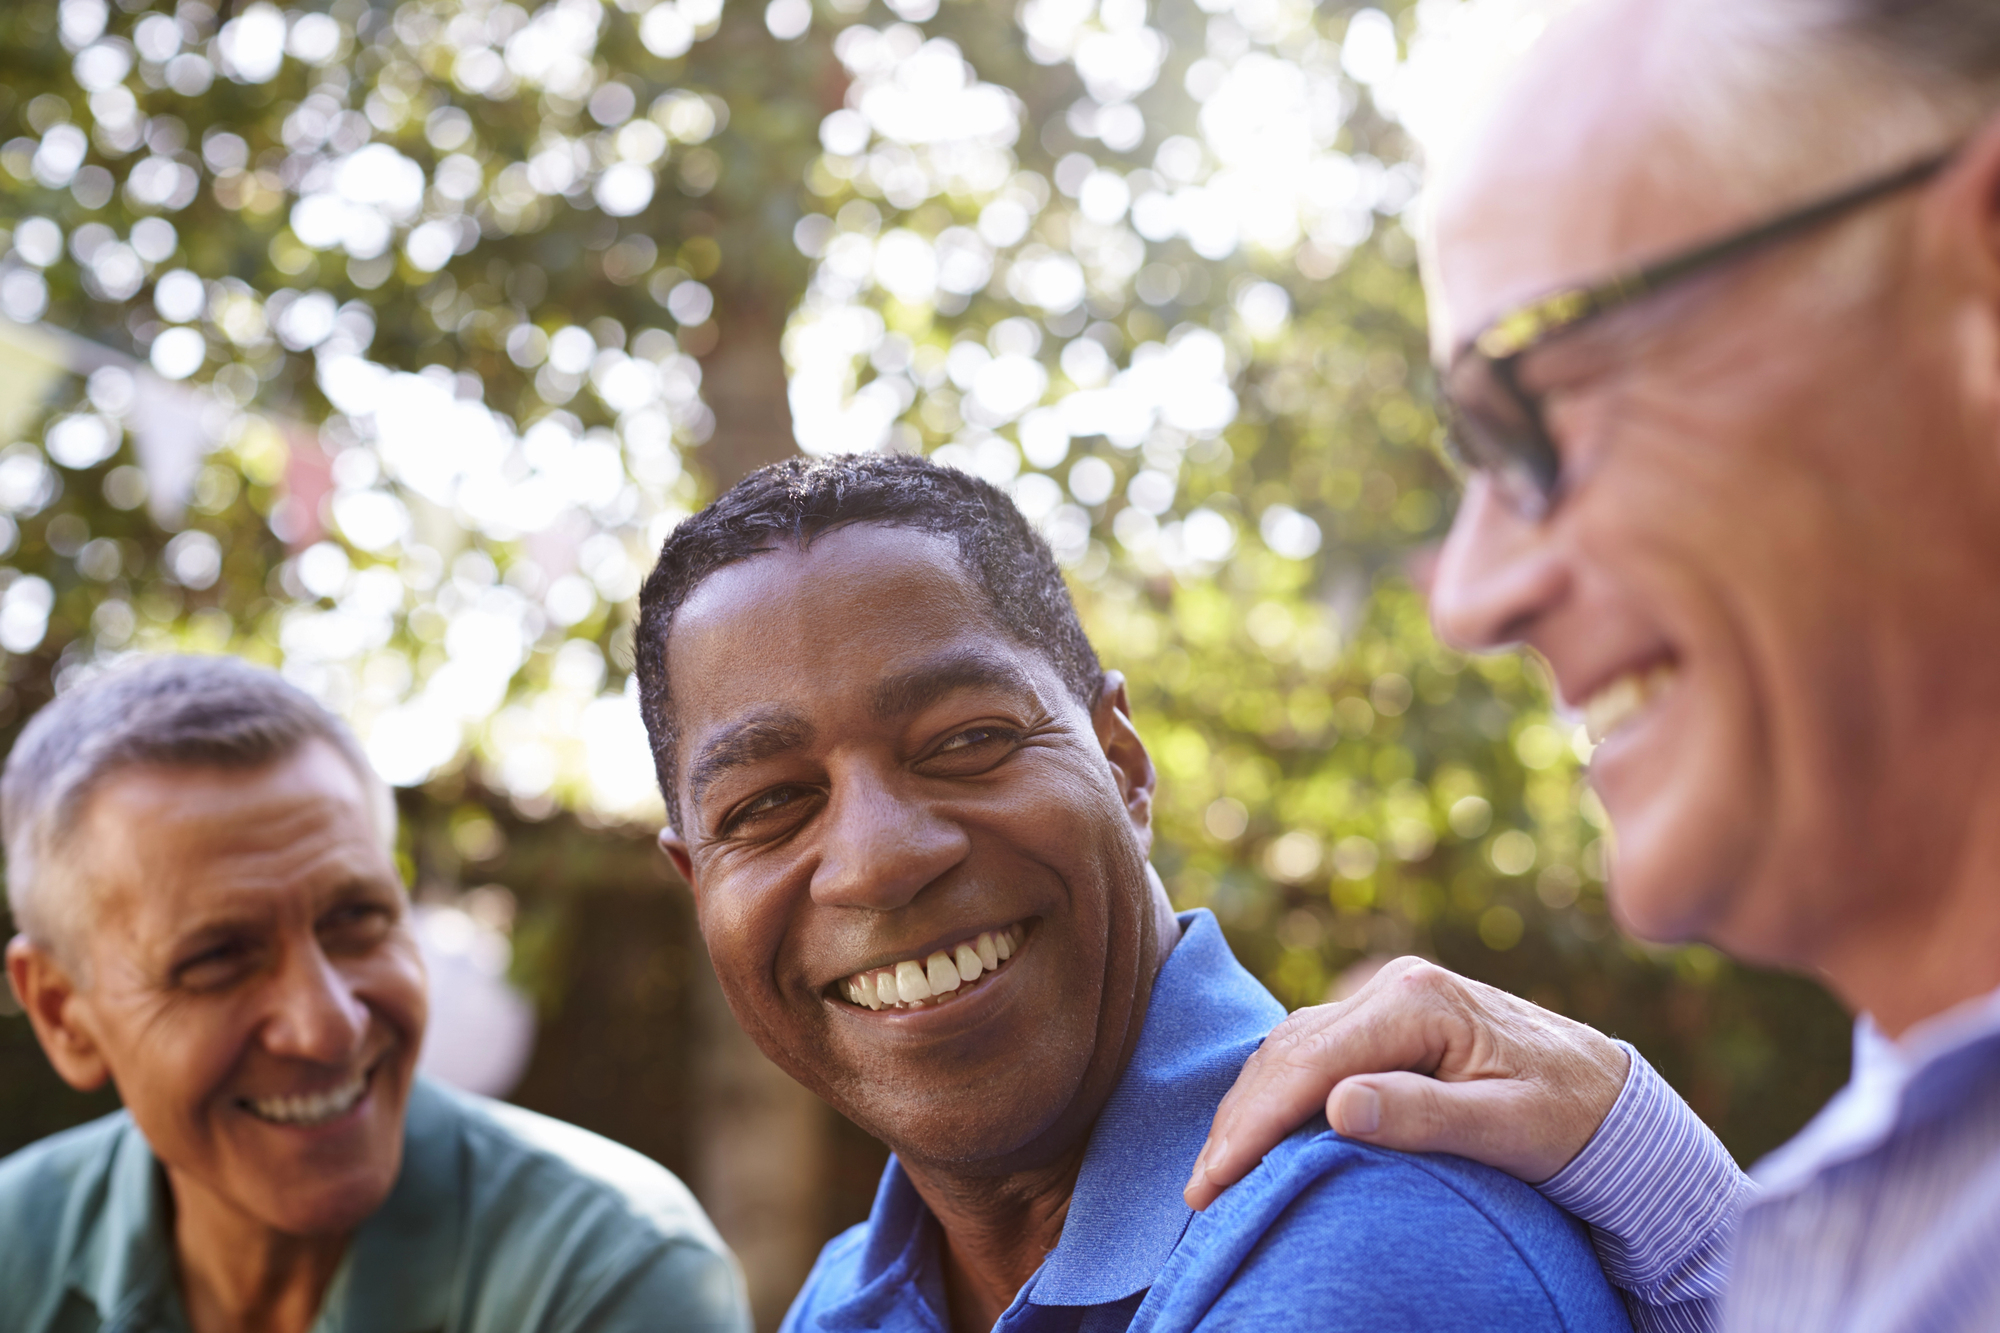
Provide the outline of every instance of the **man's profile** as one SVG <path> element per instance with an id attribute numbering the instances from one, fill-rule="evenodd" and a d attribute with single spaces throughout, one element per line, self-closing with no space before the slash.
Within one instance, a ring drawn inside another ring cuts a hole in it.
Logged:
<path id="1" fill-rule="evenodd" d="M 1123 679 L 1098 665 L 1048 549 L 998 490 L 916 458 L 871 456 L 780 464 L 755 474 L 674 531 L 642 593 L 641 694 L 671 821 L 661 841 L 693 887 L 702 931 L 733 1011 L 767 1055 L 895 1150 L 868 1221 L 829 1244 L 786 1321 L 792 1329 L 1094 1329 L 1309 1325 L 1324 1328 L 1622 1329 L 1626 1319 L 1579 1228 L 1516 1181 L 1456 1159 L 1379 1152 L 1315 1127 L 1294 1137 L 1216 1207 L 1195 1219 L 1179 1192 L 1218 1099 L 1283 1008 L 1237 964 L 1208 913 L 1175 914 L 1148 861 L 1155 771 L 1131 720 Z"/>
<path id="2" fill-rule="evenodd" d="M 1506 81 L 1461 163 L 1432 177 L 1427 286 L 1441 377 L 1474 470 L 1438 563 L 1431 610 L 1442 639 L 1470 652 L 1533 648 L 1564 698 L 1595 717 L 1591 781 L 1618 834 L 1608 898 L 1626 930 L 1655 944 L 1700 940 L 1738 959 L 1813 976 L 1856 1014 L 1851 1083 L 1751 1180 L 1643 1058 L 1585 1027 L 1411 959 L 1349 1002 L 1295 1015 L 1251 1063 L 1189 1188 L 1196 1203 L 1213 1196 L 1311 1108 L 1372 1142 L 1462 1150 L 1509 1168 L 1597 1227 L 1604 1260 L 1650 1329 L 1950 1330 L 2000 1328 L 2000 818 L 2000 183 L 2000 8 L 1990 0 L 1591 0 L 1552 24 Z"/>

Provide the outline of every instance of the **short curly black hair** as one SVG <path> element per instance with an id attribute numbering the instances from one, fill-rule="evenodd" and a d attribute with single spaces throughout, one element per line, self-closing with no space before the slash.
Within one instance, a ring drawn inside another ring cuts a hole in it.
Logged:
<path id="1" fill-rule="evenodd" d="M 673 827 L 682 827 L 674 776 L 677 759 L 667 647 L 674 616 L 687 597 L 716 570 L 785 545 L 806 548 L 817 536 L 838 527 L 864 522 L 911 529 L 954 539 L 961 564 L 985 592 L 1000 625 L 1020 643 L 1046 656 L 1084 707 L 1093 708 L 1105 680 L 1103 668 L 1081 625 L 1062 575 L 1049 547 L 1005 494 L 982 479 L 909 455 L 854 454 L 818 459 L 794 458 L 756 471 L 670 533 L 641 591 L 636 657 L 641 709 L 650 739 L 657 775 Z"/>

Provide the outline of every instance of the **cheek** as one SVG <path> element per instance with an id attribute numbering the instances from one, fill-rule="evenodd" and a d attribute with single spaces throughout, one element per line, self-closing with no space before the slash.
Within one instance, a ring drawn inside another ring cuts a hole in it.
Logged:
<path id="1" fill-rule="evenodd" d="M 121 1099 L 150 1138 L 159 1144 L 180 1144 L 203 1134 L 198 1127 L 206 1117 L 228 1101 L 232 1079 L 253 1044 L 258 1019 L 248 1006 L 225 998 L 199 997 L 150 1006 L 120 1015 L 118 1038 L 108 1045 L 112 1076 Z"/>
<path id="2" fill-rule="evenodd" d="M 375 957 L 358 967 L 351 975 L 350 985 L 379 1021 L 387 1023 L 403 1038 L 413 1060 L 428 1019 L 427 977 L 417 944 L 404 932 L 397 940 Z"/>
<path id="3" fill-rule="evenodd" d="M 752 1012 L 768 1010 L 782 1002 L 775 981 L 788 937 L 788 905 L 805 894 L 790 893 L 791 867 L 783 864 L 771 866 L 739 866 L 713 865 L 697 873 L 703 887 L 695 893 L 697 919 L 713 967 L 731 1004 L 746 1027 L 762 1028 L 767 1024 L 752 1021 Z"/>

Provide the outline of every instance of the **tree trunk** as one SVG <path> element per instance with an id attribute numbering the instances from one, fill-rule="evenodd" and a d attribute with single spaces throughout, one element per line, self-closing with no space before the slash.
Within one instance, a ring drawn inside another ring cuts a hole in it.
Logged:
<path id="1" fill-rule="evenodd" d="M 717 418 L 715 434 L 702 450 L 702 460 L 717 495 L 758 467 L 793 456 L 797 452 L 790 418 L 781 343 L 787 312 L 767 299 L 736 291 L 718 292 L 716 320 L 720 338 L 703 360 L 703 396 Z"/>
<path id="2" fill-rule="evenodd" d="M 702 967 L 696 983 L 695 1015 L 698 1037 L 695 1190 L 717 1227 L 743 1264 L 757 1328 L 763 1333 L 774 1330 L 807 1276 L 824 1238 L 824 1183 L 830 1113 L 821 1101 L 764 1057 L 734 1021 L 711 968 Z"/>
<path id="3" fill-rule="evenodd" d="M 695 1022 L 698 1035 L 695 1188 L 718 1229 L 743 1263 L 758 1330 L 774 1330 L 808 1273 L 823 1240 L 830 1112 L 820 1100 L 767 1060 L 736 1024 L 710 967 L 702 967 L 696 983 Z M 704 357 L 703 396 L 717 418 L 715 434 L 702 451 L 702 463 L 717 494 L 760 466 L 795 455 L 781 344 L 787 310 L 781 304 L 725 286 L 717 291 L 715 345 Z"/>

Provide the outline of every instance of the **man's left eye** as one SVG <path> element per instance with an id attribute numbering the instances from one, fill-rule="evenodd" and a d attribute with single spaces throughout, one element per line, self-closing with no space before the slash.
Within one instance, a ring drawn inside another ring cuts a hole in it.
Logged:
<path id="1" fill-rule="evenodd" d="M 343 943 L 367 942 L 386 933 L 392 917 L 391 911 L 381 906 L 373 904 L 353 904 L 336 909 L 321 920 L 321 933 Z"/>
<path id="2" fill-rule="evenodd" d="M 952 760 L 962 762 L 981 760 L 997 763 L 1005 754 L 1007 749 L 1020 739 L 1020 733 L 1012 729 L 998 726 L 982 726 L 967 729 L 951 737 L 931 752 L 930 760 Z"/>
<path id="3" fill-rule="evenodd" d="M 1002 733 L 992 728 L 976 728 L 958 734 L 945 742 L 939 749 L 940 754 L 973 747 L 1001 737 Z"/>

